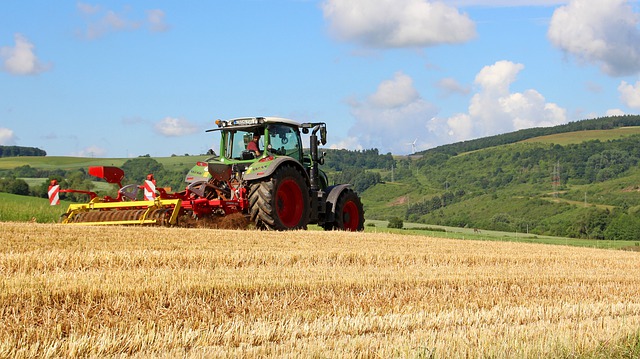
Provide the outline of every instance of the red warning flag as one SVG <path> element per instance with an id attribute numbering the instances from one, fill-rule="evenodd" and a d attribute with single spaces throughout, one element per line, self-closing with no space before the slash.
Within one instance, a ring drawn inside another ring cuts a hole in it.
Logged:
<path id="1" fill-rule="evenodd" d="M 143 187 L 144 191 L 144 196 L 145 200 L 154 200 L 156 196 L 156 187 L 152 180 L 145 180 Z"/>
<path id="2" fill-rule="evenodd" d="M 48 195 L 50 203 L 51 206 L 58 205 L 60 202 L 59 194 L 60 188 L 60 186 L 56 184 L 57 185 L 50 185 L 48 191 Z"/>

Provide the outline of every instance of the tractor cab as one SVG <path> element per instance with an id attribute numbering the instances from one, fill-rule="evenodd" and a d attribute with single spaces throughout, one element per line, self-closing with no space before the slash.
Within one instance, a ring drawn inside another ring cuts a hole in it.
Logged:
<path id="1" fill-rule="evenodd" d="M 326 145 L 326 123 L 299 123 L 289 119 L 277 117 L 250 117 L 214 121 L 218 127 L 207 131 L 220 131 L 221 136 L 220 145 L 220 156 L 209 162 L 208 169 L 212 176 L 217 176 L 220 171 L 227 171 L 227 166 L 231 168 L 232 177 L 244 180 L 250 181 L 269 176 L 280 166 L 286 162 L 296 167 L 305 174 L 308 181 L 314 189 L 325 189 L 328 185 L 328 177 L 317 167 L 324 163 L 324 153 L 319 153 L 318 144 Z M 305 154 L 301 134 L 310 135 L 309 153 Z"/>
<path id="2" fill-rule="evenodd" d="M 243 118 L 226 121 L 217 120 L 218 128 L 208 131 L 221 131 L 220 155 L 222 161 L 243 162 L 253 162 L 257 159 L 273 156 L 289 156 L 299 162 L 303 162 L 303 149 L 299 129 L 300 124 L 290 120 L 278 118 Z"/>

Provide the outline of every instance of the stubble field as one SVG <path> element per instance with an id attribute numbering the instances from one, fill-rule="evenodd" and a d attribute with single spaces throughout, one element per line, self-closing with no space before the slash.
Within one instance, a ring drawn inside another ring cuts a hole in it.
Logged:
<path id="1" fill-rule="evenodd" d="M 539 357 L 632 357 L 640 355 L 640 253 L 519 243 L 467 241 L 387 234 L 302 231 L 284 233 L 201 229 L 118 227 L 76 227 L 48 224 L 0 222 L 0 357 L 207 357 Z"/>

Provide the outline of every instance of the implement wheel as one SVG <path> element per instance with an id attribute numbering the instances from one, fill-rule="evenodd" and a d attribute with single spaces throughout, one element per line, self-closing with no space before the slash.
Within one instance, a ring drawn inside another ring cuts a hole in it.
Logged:
<path id="1" fill-rule="evenodd" d="M 284 165 L 275 171 L 271 177 L 251 184 L 249 193 L 250 219 L 258 228 L 272 230 L 283 230 L 306 229 L 309 220 L 310 204 L 308 187 L 302 174 L 292 166 Z"/>

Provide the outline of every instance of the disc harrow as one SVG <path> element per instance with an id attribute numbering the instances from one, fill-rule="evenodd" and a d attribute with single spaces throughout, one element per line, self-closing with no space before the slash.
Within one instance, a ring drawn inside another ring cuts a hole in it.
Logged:
<path id="1" fill-rule="evenodd" d="M 67 224 L 98 225 L 154 225 L 167 226 L 176 225 L 181 206 L 181 199 L 158 199 L 151 201 L 107 202 L 102 202 L 97 198 L 86 204 L 70 204 L 68 211 L 63 215 L 62 223 Z"/>

